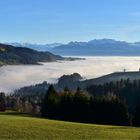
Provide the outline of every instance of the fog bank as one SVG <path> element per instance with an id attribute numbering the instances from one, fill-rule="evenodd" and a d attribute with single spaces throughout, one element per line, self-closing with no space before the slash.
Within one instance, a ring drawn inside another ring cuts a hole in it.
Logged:
<path id="1" fill-rule="evenodd" d="M 44 63 L 44 65 L 30 65 L 10 66 L 4 66 L 0 68 L 0 91 L 10 92 L 11 91 L 18 88 L 25 86 L 43 82 L 43 81 L 47 81 L 51 83 L 53 82 L 53 83 L 57 81 L 57 77 L 58 78 L 64 74 L 70 74 L 76 72 L 80 74 L 87 79 L 91 78 L 95 78 L 106 74 L 119 71 L 123 71 L 124 68 L 128 71 L 135 71 L 139 69 L 140 65 L 140 57 L 112 57 L 108 56 L 110 57 L 86 57 L 86 60 L 69 61 L 65 61 L 49 63 Z"/>

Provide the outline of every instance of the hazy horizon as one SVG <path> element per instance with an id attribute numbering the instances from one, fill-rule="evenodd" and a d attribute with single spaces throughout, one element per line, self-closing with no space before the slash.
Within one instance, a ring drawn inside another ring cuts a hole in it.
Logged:
<path id="1" fill-rule="evenodd" d="M 44 45 L 55 44 L 59 43 L 57 44 L 67 44 L 71 42 L 86 42 L 94 40 L 105 40 L 103 39 L 108 40 L 108 39 L 111 40 L 120 41 L 124 42 L 133 43 L 140 42 L 140 39 L 136 41 L 133 41 L 121 40 L 113 38 L 92 38 L 94 39 L 84 40 L 77 40 L 79 41 L 75 40 L 70 40 L 66 42 L 55 42 L 57 41 L 52 42 L 40 43 L 35 42 L 37 43 L 31 42 L 21 42 L 23 41 L 19 42 L 14 41 L 12 42 L 0 42 L 1 43 L 5 44 L 9 43 L 8 44 L 12 43 L 16 43 L 27 44 L 25 43 L 29 44 L 31 44 L 35 45 L 33 44 L 38 45 Z"/>

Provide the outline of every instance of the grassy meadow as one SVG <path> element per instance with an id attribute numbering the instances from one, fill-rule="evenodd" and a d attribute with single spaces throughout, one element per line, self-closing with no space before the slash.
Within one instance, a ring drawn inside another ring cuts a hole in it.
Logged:
<path id="1" fill-rule="evenodd" d="M 0 113 L 0 139 L 5 140 L 83 140 L 81 139 L 86 140 L 84 139 L 91 140 L 140 140 L 140 128 L 129 127 L 113 126 L 100 125 L 88 124 L 84 124 L 67 122 L 51 120 L 31 117 L 23 114 L 24 115 L 16 113 L 9 112 L 5 113 Z"/>

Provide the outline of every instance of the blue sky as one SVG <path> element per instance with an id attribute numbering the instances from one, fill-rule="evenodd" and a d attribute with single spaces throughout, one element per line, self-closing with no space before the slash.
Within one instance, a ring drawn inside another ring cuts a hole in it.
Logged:
<path id="1" fill-rule="evenodd" d="M 86 41 L 94 39 L 106 38 L 110 38 L 119 40 L 123 40 L 131 42 L 136 41 L 140 41 L 140 0 L 0 0 L 0 42 L 20 42 L 41 43 L 45 43 L 60 42 L 65 43 L 71 41 Z"/>

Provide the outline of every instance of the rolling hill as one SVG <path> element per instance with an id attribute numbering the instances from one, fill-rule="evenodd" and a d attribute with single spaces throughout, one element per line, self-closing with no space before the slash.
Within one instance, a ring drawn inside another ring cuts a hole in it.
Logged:
<path id="1" fill-rule="evenodd" d="M 77 140 L 86 140 L 84 139 L 91 140 L 95 140 L 93 139 L 100 140 L 110 140 L 108 139 L 115 140 L 130 140 L 139 139 L 140 137 L 140 128 L 129 127 L 115 126 L 100 125 L 88 124 L 77 123 L 58 121 L 31 117 L 24 114 L 20 114 L 12 112 L 7 112 L 5 113 L 0 113 L 0 139 L 7 140 L 14 140 L 16 139 L 21 140 L 25 139 L 36 140 L 50 140 L 48 139 L 55 140 L 72 140 L 70 139 Z"/>
<path id="2" fill-rule="evenodd" d="M 52 48 L 62 45 L 61 43 L 57 43 L 47 44 L 39 44 L 25 43 L 19 43 L 15 42 L 13 43 L 7 43 L 7 44 L 17 47 L 26 47 L 32 49 L 34 49 L 38 51 L 50 51 Z"/>
<path id="3" fill-rule="evenodd" d="M 136 80 L 140 80 L 140 72 L 138 71 L 133 71 L 131 72 L 118 72 L 109 74 L 96 78 L 91 79 L 83 80 L 81 75 L 77 73 L 75 73 L 71 75 L 65 75 L 61 76 L 58 80 L 58 83 L 54 85 L 57 90 L 63 90 L 65 87 L 66 86 L 70 88 L 72 90 L 76 90 L 78 86 L 82 88 L 84 91 L 88 86 L 97 85 L 103 85 L 105 83 L 116 82 L 121 80 L 121 79 L 125 80 L 130 79 L 132 81 Z M 25 87 L 19 89 L 15 91 L 17 95 L 22 93 L 25 97 L 26 96 L 31 93 L 35 95 L 36 94 L 40 94 L 44 95 L 50 84 L 46 83 L 48 82 L 44 82 L 42 83 Z"/>
<path id="4" fill-rule="evenodd" d="M 125 80 L 130 79 L 131 81 L 138 80 L 140 79 L 140 72 L 138 71 L 132 71 L 130 72 L 117 72 L 113 73 L 103 76 L 102 76 L 98 78 L 91 79 L 82 81 L 81 80 L 80 85 L 86 87 L 84 86 L 94 85 L 98 85 L 102 84 L 101 85 L 105 83 L 114 82 L 120 81 L 121 79 Z"/>
<path id="5" fill-rule="evenodd" d="M 115 82 L 120 81 L 121 79 L 125 80 L 130 79 L 132 81 L 136 80 L 140 80 L 140 73 L 139 71 L 136 71 L 132 72 L 119 72 L 113 73 L 96 78 L 92 79 L 82 80 L 82 76 L 77 73 L 75 73 L 71 75 L 65 75 L 61 76 L 58 80 L 58 83 L 53 86 L 56 88 L 56 89 L 61 91 L 62 90 L 67 86 L 70 89 L 75 91 L 77 89 L 78 85 L 81 89 L 86 90 L 87 87 L 94 85 L 102 85 L 106 83 Z M 15 94 L 18 95 L 22 95 L 23 97 L 28 96 L 36 95 L 40 96 L 44 96 L 45 95 L 47 90 L 50 85 L 50 84 L 44 81 L 44 82 L 39 84 L 23 87 L 14 91 Z"/>
<path id="6" fill-rule="evenodd" d="M 125 80 L 130 79 L 131 81 L 138 80 L 140 79 L 140 71 L 132 71 L 130 72 L 118 72 L 112 73 L 96 78 L 84 80 L 82 78 L 78 73 L 77 76 L 78 74 L 77 78 L 78 77 L 75 81 L 75 74 L 69 75 L 65 75 L 59 78 L 58 83 L 59 84 L 55 85 L 57 89 L 62 89 L 66 86 L 70 87 L 69 88 L 74 90 L 79 86 L 83 89 L 84 89 L 88 86 L 95 85 L 103 85 L 105 83 L 116 82 L 121 80 L 121 79 Z"/>
<path id="7" fill-rule="evenodd" d="M 60 55 L 55 55 L 49 52 L 41 52 L 31 49 L 24 47 L 14 47 L 10 45 L 2 44 L 0 44 L 0 65 L 6 65 L 23 64 L 40 64 L 37 62 L 49 62 L 59 60 L 63 60 L 63 57 L 59 56 Z"/>

